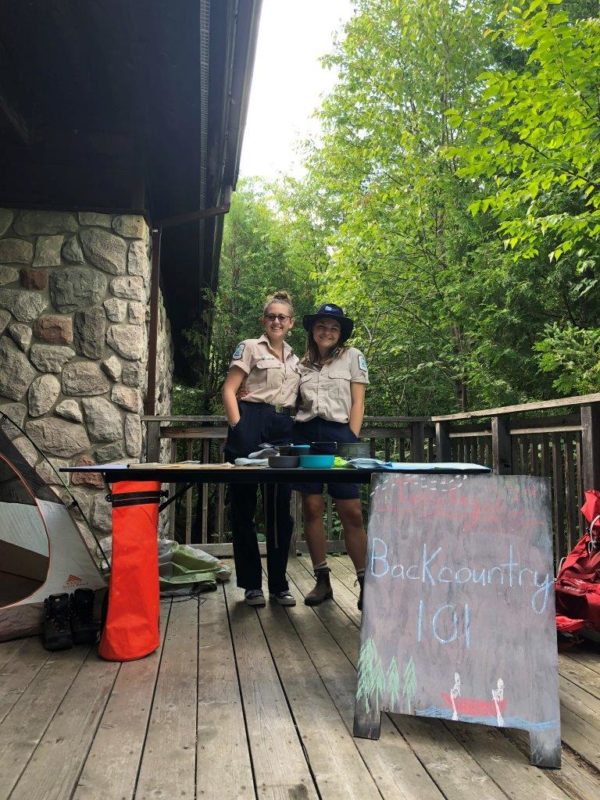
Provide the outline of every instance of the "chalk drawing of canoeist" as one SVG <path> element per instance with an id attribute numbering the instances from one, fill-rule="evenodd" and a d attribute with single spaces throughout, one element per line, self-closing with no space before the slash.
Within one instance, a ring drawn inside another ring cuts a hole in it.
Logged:
<path id="1" fill-rule="evenodd" d="M 464 696 L 459 673 L 455 673 L 455 682 L 450 692 L 442 692 L 442 699 L 445 705 L 452 709 L 452 720 L 474 718 L 480 721 L 488 721 L 491 725 L 494 718 L 499 726 L 504 726 L 503 714 L 507 702 L 504 696 L 504 683 L 502 679 L 498 679 L 496 686 L 492 691 L 492 699 L 478 697 Z"/>
<path id="2" fill-rule="evenodd" d="M 454 675 L 454 684 L 450 692 L 450 697 L 453 711 L 452 716 L 452 720 L 458 720 L 458 714 L 456 704 L 456 699 L 460 696 L 461 692 L 461 681 L 459 673 L 455 672 Z"/>
<path id="3" fill-rule="evenodd" d="M 492 689 L 492 697 L 494 702 L 496 713 L 497 723 L 499 727 L 504 727 L 504 720 L 501 712 L 501 708 L 504 704 L 504 682 L 500 677 L 497 681 L 497 685 L 496 689 Z"/>

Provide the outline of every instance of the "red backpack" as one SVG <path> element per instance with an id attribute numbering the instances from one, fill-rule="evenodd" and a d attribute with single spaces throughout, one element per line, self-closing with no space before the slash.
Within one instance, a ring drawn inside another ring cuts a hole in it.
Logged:
<path id="1" fill-rule="evenodd" d="M 600 634 L 600 492 L 596 490 L 584 491 L 585 501 L 581 511 L 589 525 L 588 530 L 562 562 L 555 583 L 556 609 L 556 622 L 559 633 L 572 634 L 585 628 Z"/>

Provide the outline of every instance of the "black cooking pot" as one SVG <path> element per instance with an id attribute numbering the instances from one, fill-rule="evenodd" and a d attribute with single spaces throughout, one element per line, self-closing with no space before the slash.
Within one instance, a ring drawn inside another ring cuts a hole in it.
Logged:
<path id="1" fill-rule="evenodd" d="M 320 455 L 336 455 L 338 451 L 338 442 L 310 442 L 310 453 Z"/>
<path id="2" fill-rule="evenodd" d="M 370 445 L 370 441 L 358 441 L 356 442 L 340 443 L 338 446 L 338 455 L 345 459 L 358 458 L 371 458 Z"/>

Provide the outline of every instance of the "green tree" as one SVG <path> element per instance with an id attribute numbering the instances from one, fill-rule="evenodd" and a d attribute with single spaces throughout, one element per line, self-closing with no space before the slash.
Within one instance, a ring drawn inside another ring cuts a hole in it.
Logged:
<path id="1" fill-rule="evenodd" d="M 225 222 L 219 274 L 219 290 L 208 305 L 212 308 L 212 325 L 204 325 L 186 332 L 190 354 L 209 346 L 209 369 L 202 386 L 192 388 L 177 386 L 174 391 L 176 413 L 220 412 L 221 408 L 220 391 L 234 348 L 240 340 L 260 335 L 260 322 L 265 298 L 277 289 L 286 289 L 293 297 L 297 321 L 289 340 L 297 354 L 304 352 L 305 334 L 301 326 L 302 315 L 313 308 L 312 284 L 308 278 L 310 267 L 306 262 L 317 250 L 317 243 L 311 240 L 307 224 L 302 217 L 301 191 L 296 192 L 295 205 L 289 200 L 293 194 L 286 186 L 273 187 L 256 180 L 240 181 Z M 208 346 L 204 330 L 211 327 L 211 337 Z"/>
<path id="2" fill-rule="evenodd" d="M 482 102 L 466 114 L 449 114 L 453 124 L 464 124 L 470 135 L 469 141 L 448 151 L 463 162 L 458 174 L 483 190 L 470 206 L 474 214 L 488 213 L 498 220 L 498 231 L 509 254 L 502 282 L 524 298 L 532 314 L 528 322 L 522 314 L 520 328 L 533 353 L 539 353 L 538 366 L 553 379 L 552 390 L 567 393 L 589 390 L 597 373 L 591 368 L 598 356 L 598 236 L 600 232 L 600 145 L 600 108 L 597 100 L 600 87 L 600 29 L 597 19 L 587 17 L 591 4 L 522 0 L 503 9 L 491 38 L 520 56 L 521 67 L 485 71 Z M 504 308 L 514 318 L 515 307 L 508 303 Z"/>
<path id="3" fill-rule="evenodd" d="M 470 371 L 483 369 L 473 357 L 473 334 L 465 328 L 466 312 L 474 303 L 464 290 L 477 290 L 476 273 L 488 222 L 471 219 L 467 207 L 475 192 L 454 175 L 454 165 L 444 157 L 444 148 L 461 140 L 461 130 L 452 124 L 447 111 L 473 103 L 477 74 L 490 63 L 489 48 L 481 34 L 491 15 L 484 3 L 446 0 L 362 0 L 333 56 L 327 62 L 338 71 L 339 82 L 322 108 L 324 139 L 308 160 L 316 212 L 329 232 L 330 264 L 323 278 L 330 294 L 359 320 L 355 339 L 369 357 L 373 380 L 368 409 L 372 411 L 375 396 L 379 413 L 422 413 L 467 407 L 473 400 L 469 397 Z"/>

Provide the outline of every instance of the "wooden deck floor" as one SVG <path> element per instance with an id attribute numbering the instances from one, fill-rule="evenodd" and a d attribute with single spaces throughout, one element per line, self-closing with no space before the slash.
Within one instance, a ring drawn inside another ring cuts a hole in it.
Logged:
<path id="1" fill-rule="evenodd" d="M 0 644 L 0 797 L 15 800 L 118 800 L 132 798 L 220 798 L 356 799 L 433 800 L 560 799 L 597 800 L 600 789 L 600 695 L 600 652 L 580 651 L 561 655 L 561 708 L 563 732 L 563 767 L 555 772 L 529 766 L 526 736 L 518 732 L 395 715 L 384 717 L 380 741 L 358 740 L 351 736 L 359 639 L 354 580 L 347 557 L 333 558 L 335 602 L 311 610 L 300 601 L 313 584 L 305 556 L 290 562 L 289 572 L 299 604 L 292 610 L 269 606 L 258 611 L 245 607 L 233 582 L 193 600 L 163 601 L 163 641 L 160 651 L 143 660 L 121 664 L 102 662 L 93 650 L 81 646 L 55 655 L 45 651 L 36 638 Z"/>

